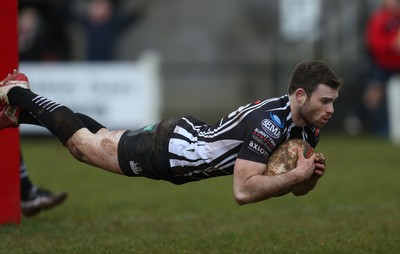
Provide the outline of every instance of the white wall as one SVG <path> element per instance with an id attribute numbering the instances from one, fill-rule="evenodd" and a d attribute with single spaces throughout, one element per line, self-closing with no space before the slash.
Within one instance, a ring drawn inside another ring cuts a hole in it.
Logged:
<path id="1" fill-rule="evenodd" d="M 66 105 L 74 111 L 87 114 L 110 129 L 134 129 L 160 120 L 160 111 L 162 100 L 161 95 L 160 62 L 159 56 L 153 52 L 147 52 L 136 62 L 105 62 L 99 63 L 77 62 L 39 63 L 20 63 L 20 71 L 28 76 L 32 91 L 47 98 Z M 49 133 L 42 128 L 26 125 L 21 125 L 21 134 Z"/>

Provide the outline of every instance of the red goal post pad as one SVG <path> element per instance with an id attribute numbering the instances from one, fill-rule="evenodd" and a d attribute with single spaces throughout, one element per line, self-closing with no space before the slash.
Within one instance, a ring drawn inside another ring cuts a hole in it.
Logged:
<path id="1" fill-rule="evenodd" d="M 18 129 L 8 129 L 0 131 L 0 159 L 1 157 L 0 166 L 0 224 L 11 223 L 20 223 L 21 218 L 20 203 L 20 196 L 19 155 L 19 133 Z"/>
<path id="2" fill-rule="evenodd" d="M 11 223 L 20 223 L 21 219 L 20 202 L 20 195 L 19 158 L 20 155 L 19 129 L 10 129 L 0 130 L 0 224 Z M 18 16 L 18 0 L 2 0 L 0 3 L 0 24 L 2 36 L 0 43 L 0 81 L 13 70 L 18 68 L 18 32 L 17 28 Z"/>

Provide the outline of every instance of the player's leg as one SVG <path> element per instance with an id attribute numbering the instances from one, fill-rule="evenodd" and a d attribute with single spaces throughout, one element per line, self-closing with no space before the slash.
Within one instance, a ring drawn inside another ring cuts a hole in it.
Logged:
<path id="1" fill-rule="evenodd" d="M 118 142 L 120 135 L 116 135 L 116 132 L 111 132 L 102 125 L 90 117 L 80 113 L 76 113 L 76 115 L 84 124 L 89 131 L 93 134 L 99 134 L 97 135 L 84 134 L 86 135 L 78 134 L 72 138 L 70 142 L 66 141 L 65 145 L 77 159 L 88 164 L 102 168 L 108 169 L 112 168 L 112 172 L 121 174 L 117 159 L 114 155 L 117 151 Z M 41 125 L 39 121 L 25 110 L 21 112 L 19 119 L 19 123 L 26 123 L 38 125 Z M 104 149 L 99 149 L 99 147 L 104 147 Z M 91 141 L 88 142 L 89 137 Z M 112 147 L 111 144 L 115 144 Z"/>
<path id="2" fill-rule="evenodd" d="M 85 127 L 81 120 L 67 107 L 44 97 L 36 94 L 27 89 L 16 87 L 9 90 L 8 95 L 9 105 L 22 108 L 28 111 L 46 128 L 62 142 L 63 144 L 78 130 Z"/>
<path id="3" fill-rule="evenodd" d="M 54 193 L 48 190 L 35 186 L 31 181 L 29 177 L 23 157 L 22 152 L 20 155 L 20 176 L 21 206 L 21 210 L 24 215 L 29 217 L 35 215 L 41 211 L 45 209 L 49 209 L 54 207 L 60 204 L 67 198 L 68 194 L 65 192 Z"/>
<path id="4" fill-rule="evenodd" d="M 59 104 L 30 92 L 29 83 L 28 79 L 24 74 L 14 71 L 14 73 L 9 75 L 0 82 L 0 129 L 12 127 L 16 127 L 21 123 L 33 124 L 36 125 L 43 126 L 40 118 L 18 105 L 18 101 L 15 102 L 16 106 L 12 101 L 11 103 L 9 97 L 13 97 L 12 95 L 8 95 L 9 91 L 13 88 L 21 89 L 20 92 L 32 95 L 23 97 L 21 98 L 26 99 L 27 104 L 34 105 L 30 100 L 35 100 L 35 103 L 42 107 L 43 110 L 54 111 L 59 107 L 63 110 L 69 111 L 69 109 Z M 106 128 L 91 118 L 78 112 L 76 115 L 91 132 L 96 133 L 99 129 Z M 17 101 L 19 97 L 17 92 L 17 96 L 13 96 Z M 51 129 L 57 128 L 57 126 L 53 126 Z M 55 133 L 49 130 L 58 137 Z M 60 140 L 64 143 L 66 141 Z M 69 138 L 67 137 L 62 139 Z M 81 123 L 81 127 L 83 127 Z"/>
<path id="5" fill-rule="evenodd" d="M 94 166 L 105 169 L 111 172 L 119 174 L 123 174 L 120 168 L 118 158 L 118 146 L 120 138 L 125 131 L 121 130 L 117 131 L 107 131 L 104 129 L 99 130 L 96 134 L 90 132 L 86 127 L 75 132 L 69 140 L 64 144 L 75 158 L 81 161 Z"/>
<path id="6" fill-rule="evenodd" d="M 27 199 L 29 195 L 29 191 L 33 188 L 33 185 L 28 176 L 28 173 L 26 169 L 26 166 L 23 159 L 22 153 L 20 153 L 20 190 L 21 200 L 23 201 Z"/>
<path id="7" fill-rule="evenodd" d="M 93 133 L 98 133 L 107 132 L 108 130 L 107 128 L 92 118 L 84 114 L 80 113 L 75 113 L 78 117 L 84 124 L 89 131 Z"/>
<path id="8" fill-rule="evenodd" d="M 99 132 L 99 131 L 103 132 L 108 131 L 107 128 L 92 118 L 84 114 L 80 113 L 75 113 L 80 120 L 82 121 L 85 126 L 90 132 L 95 133 Z M 43 126 L 32 114 L 25 110 L 22 110 L 19 115 L 17 120 L 16 120 L 19 126 L 19 124 L 28 124 L 40 126 L 44 127 Z M 16 124 L 8 126 L 9 127 L 15 127 L 18 125 Z M 2 112 L 4 113 L 4 109 Z M 0 119 L 0 123 L 1 125 L 1 121 Z"/>
<path id="9" fill-rule="evenodd" d="M 36 119 L 65 145 L 75 157 L 79 160 L 115 173 L 122 174 L 119 168 L 117 152 L 118 142 L 122 132 L 106 132 L 99 134 L 93 134 L 88 130 L 76 114 L 67 107 L 44 97 L 36 94 L 29 90 L 29 86 L 27 87 L 24 80 L 21 81 L 21 85 L 18 85 L 18 80 L 12 82 L 4 81 L 0 82 L 0 104 L 8 106 L 16 106 L 30 112 Z M 27 79 L 25 75 L 21 74 Z"/>
<path id="10" fill-rule="evenodd" d="M 89 131 L 79 117 L 68 108 L 58 103 L 51 101 L 28 90 L 18 87 L 10 90 L 8 97 L 11 104 L 16 105 L 30 111 L 40 123 L 59 139 L 69 150 L 74 157 L 78 160 L 103 169 L 116 173 L 122 174 L 119 168 L 117 153 L 118 142 L 122 132 L 115 132 L 106 131 L 96 134 Z M 93 120 L 92 125 L 92 129 L 105 130 L 103 127 Z M 88 122 L 88 116 L 84 120 Z"/>

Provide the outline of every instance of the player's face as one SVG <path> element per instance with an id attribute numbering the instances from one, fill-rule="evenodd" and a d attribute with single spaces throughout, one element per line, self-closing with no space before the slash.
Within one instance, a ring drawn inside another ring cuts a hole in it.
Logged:
<path id="1" fill-rule="evenodd" d="M 307 125 L 312 126 L 318 128 L 322 128 L 329 120 L 332 116 L 334 112 L 334 108 L 333 103 L 338 96 L 338 91 L 329 87 L 328 85 L 320 84 L 317 88 L 299 109 L 299 115 Z"/>

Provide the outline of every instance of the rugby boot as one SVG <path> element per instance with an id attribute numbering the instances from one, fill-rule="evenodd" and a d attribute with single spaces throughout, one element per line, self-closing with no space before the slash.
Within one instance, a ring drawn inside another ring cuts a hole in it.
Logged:
<path id="1" fill-rule="evenodd" d="M 29 81 L 25 74 L 21 73 L 19 73 L 16 69 L 12 74 L 8 74 L 8 76 L 0 82 L 0 104 L 6 105 L 9 104 L 9 100 L 7 95 L 10 89 L 16 87 L 20 87 L 26 89 L 30 89 L 29 86 Z"/>
<path id="2" fill-rule="evenodd" d="M 7 128 L 15 128 L 19 126 L 18 122 L 18 118 L 20 113 L 22 110 L 22 108 L 16 106 L 6 105 L 1 105 L 0 103 L 0 130 Z"/>
<path id="3" fill-rule="evenodd" d="M 21 201 L 21 209 L 23 214 L 28 217 L 33 216 L 44 210 L 52 208 L 62 203 L 66 199 L 68 195 L 66 192 L 54 193 L 48 190 L 40 188 L 33 187 L 29 193 L 28 197 Z"/>

